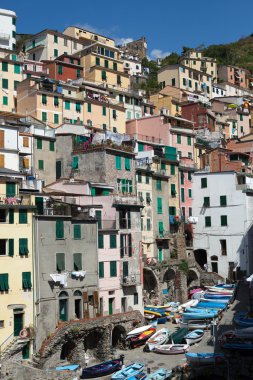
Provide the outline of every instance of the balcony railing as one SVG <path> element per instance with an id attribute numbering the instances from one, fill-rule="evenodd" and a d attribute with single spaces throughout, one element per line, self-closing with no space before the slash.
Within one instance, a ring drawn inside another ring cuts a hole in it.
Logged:
<path id="1" fill-rule="evenodd" d="M 124 206 L 131 205 L 141 205 L 141 203 L 138 197 L 130 194 L 129 196 L 125 195 L 119 196 L 121 195 L 115 195 L 113 198 L 113 204 L 118 205 L 126 205 Z"/>
<path id="2" fill-rule="evenodd" d="M 163 140 L 159 138 L 156 138 L 152 136 L 148 136 L 136 133 L 132 133 L 131 135 L 130 133 L 130 137 L 131 137 L 137 140 L 141 140 L 143 141 L 155 143 L 159 144 L 163 144 Z"/>
<path id="3" fill-rule="evenodd" d="M 29 206 L 34 205 L 34 203 L 29 195 L 21 195 L 21 194 L 13 196 L 6 196 L 6 194 L 0 194 L 0 206 L 9 206 L 14 205 L 25 206 Z"/>
<path id="4" fill-rule="evenodd" d="M 165 176 L 169 176 L 168 171 L 165 169 L 154 169 L 154 174 L 156 175 Z"/>
<path id="5" fill-rule="evenodd" d="M 98 220 L 98 230 L 112 230 L 116 229 L 116 220 Z"/>
<path id="6" fill-rule="evenodd" d="M 165 231 L 166 230 L 162 231 L 156 231 L 155 234 L 157 240 L 164 239 L 169 239 L 171 238 L 171 234 L 170 231 Z"/>
<path id="7" fill-rule="evenodd" d="M 135 274 L 131 274 L 133 275 L 125 276 L 121 277 L 121 285 L 124 287 L 129 286 L 133 286 L 137 285 L 137 279 Z"/>

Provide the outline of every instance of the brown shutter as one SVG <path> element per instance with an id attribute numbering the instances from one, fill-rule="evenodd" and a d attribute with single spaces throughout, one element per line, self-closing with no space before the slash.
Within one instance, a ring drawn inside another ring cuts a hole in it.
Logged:
<path id="1" fill-rule="evenodd" d="M 25 169 L 29 169 L 29 158 L 23 158 L 23 166 Z"/>
<path id="2" fill-rule="evenodd" d="M 4 148 L 4 133 L 5 131 L 4 130 L 0 130 L 0 148 Z"/>
<path id="3" fill-rule="evenodd" d="M 0 155 L 0 168 L 4 168 L 5 162 L 5 156 L 1 154 Z"/>
<path id="4" fill-rule="evenodd" d="M 29 147 L 29 138 L 27 137 L 23 137 L 23 147 Z"/>
<path id="5" fill-rule="evenodd" d="M 87 303 L 88 301 L 88 292 L 83 292 L 83 302 Z"/>
<path id="6" fill-rule="evenodd" d="M 99 304 L 98 291 L 94 291 L 93 293 L 94 307 L 96 307 L 97 308 Z"/>

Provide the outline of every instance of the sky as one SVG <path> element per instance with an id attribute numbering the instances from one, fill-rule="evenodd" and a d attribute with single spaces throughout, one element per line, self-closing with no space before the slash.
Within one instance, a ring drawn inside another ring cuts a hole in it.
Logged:
<path id="1" fill-rule="evenodd" d="M 39 1 L 23 0 L 0 0 L 0 8 L 12 10 L 16 12 L 18 18 L 17 23 L 17 33 L 25 33 L 34 34 L 46 28 L 57 30 L 61 32 L 68 26 L 75 25 L 115 39 L 117 43 L 133 40 L 145 35 L 148 46 L 148 56 L 153 59 L 166 56 L 172 52 L 181 53 L 182 45 L 194 48 L 199 46 L 232 42 L 253 33 L 252 15 L 253 11 L 253 0 L 236 1 L 232 0 L 148 0 L 144 1 L 140 0 L 92 0 L 43 0 Z"/>

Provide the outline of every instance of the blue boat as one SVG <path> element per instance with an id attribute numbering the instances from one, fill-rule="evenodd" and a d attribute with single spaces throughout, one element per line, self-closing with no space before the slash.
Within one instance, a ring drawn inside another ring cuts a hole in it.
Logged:
<path id="1" fill-rule="evenodd" d="M 201 300 L 197 306 L 197 308 L 207 308 L 218 309 L 225 310 L 227 307 L 227 305 L 223 303 L 216 302 L 210 303 L 212 302 L 202 302 Z"/>
<path id="2" fill-rule="evenodd" d="M 153 373 L 146 376 L 148 377 L 144 378 L 147 380 L 165 380 L 170 378 L 172 374 L 172 370 L 167 370 L 163 368 L 161 368 L 159 369 Z"/>
<path id="3" fill-rule="evenodd" d="M 163 317 L 159 317 L 156 319 L 158 324 L 165 324 L 168 320 L 167 316 L 161 316 Z"/>
<path id="4" fill-rule="evenodd" d="M 216 302 L 223 303 L 227 305 L 229 304 L 230 300 L 224 299 L 218 298 L 220 299 L 210 298 L 206 298 L 204 294 L 202 299 L 202 296 L 199 300 L 199 302 Z"/>
<path id="5" fill-rule="evenodd" d="M 203 311 L 202 313 L 190 312 L 187 313 L 187 312 L 182 313 L 182 316 L 184 321 L 198 319 L 198 320 L 201 319 L 201 320 L 206 319 L 210 319 L 215 318 L 215 314 L 210 312 L 210 313 Z"/>
<path id="6" fill-rule="evenodd" d="M 201 313 L 206 312 L 214 314 L 215 317 L 217 317 L 219 313 L 218 309 L 210 308 L 194 307 L 192 308 L 186 308 L 185 312 Z"/>
<path id="7" fill-rule="evenodd" d="M 122 365 L 122 359 L 117 359 L 111 360 L 92 366 L 83 369 L 80 379 L 100 378 L 101 377 L 109 375 L 121 369 Z"/>
<path id="8" fill-rule="evenodd" d="M 220 299 L 225 300 L 229 302 L 230 301 L 232 297 L 227 295 L 217 294 L 213 293 L 215 294 L 209 293 L 205 293 L 204 296 L 204 298 L 209 299 L 213 299 L 218 300 Z"/>
<path id="9" fill-rule="evenodd" d="M 111 379 L 114 380 L 130 380 L 136 379 L 133 377 L 141 373 L 144 367 L 144 364 L 142 363 L 136 362 L 131 364 L 117 372 L 112 375 Z"/>
<path id="10" fill-rule="evenodd" d="M 79 364 L 75 365 L 76 364 L 72 365 L 59 366 L 55 368 L 58 371 L 76 371 L 79 367 L 80 369 L 80 365 Z"/>
<path id="11" fill-rule="evenodd" d="M 218 284 L 214 286 L 218 288 L 229 289 L 234 289 L 236 288 L 236 284 Z"/>
<path id="12" fill-rule="evenodd" d="M 225 358 L 223 353 L 197 353 L 187 352 L 189 353 L 185 353 L 186 358 L 188 362 L 189 362 L 192 364 L 204 365 L 208 365 L 213 363 L 217 364 L 221 362 L 224 362 Z"/>
<path id="13" fill-rule="evenodd" d="M 238 325 L 244 327 L 252 327 L 253 325 L 253 315 L 251 316 L 249 316 L 247 312 L 241 312 L 243 313 L 236 314 L 234 317 L 234 322 Z"/>

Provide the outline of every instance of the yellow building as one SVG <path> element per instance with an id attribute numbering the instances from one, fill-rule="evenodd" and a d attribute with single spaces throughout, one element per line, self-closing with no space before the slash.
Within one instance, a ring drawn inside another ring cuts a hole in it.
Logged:
<path id="1" fill-rule="evenodd" d="M 30 196 L 18 194 L 19 189 L 18 180 L 10 179 L 4 177 L 0 177 L 0 192 L 1 196 L 0 203 L 0 301 L 1 308 L 0 319 L 0 346 L 2 351 L 17 337 L 24 328 L 32 328 L 34 315 L 33 310 L 34 277 L 33 272 L 33 215 L 34 207 Z M 31 340 L 29 338 L 24 341 L 23 354 L 23 358 L 28 358 L 31 344 Z"/>
<path id="2" fill-rule="evenodd" d="M 176 94 L 176 96 L 171 95 L 170 91 L 169 91 L 172 87 L 168 86 L 167 86 L 161 90 L 156 94 L 154 94 L 150 96 L 150 100 L 154 105 L 155 106 L 154 113 L 157 114 L 161 114 L 161 109 L 163 113 L 164 112 L 169 111 L 165 114 L 173 116 L 177 116 L 181 115 L 181 111 L 180 98 L 181 98 L 180 89 L 176 89 L 174 90 L 178 90 L 178 94 Z M 170 88 L 167 92 L 168 87 Z"/>
<path id="3" fill-rule="evenodd" d="M 118 48 L 112 46 L 108 46 L 102 43 L 94 43 L 94 44 L 85 48 L 80 52 L 75 55 L 80 58 L 81 64 L 85 68 L 84 73 L 84 79 L 90 81 L 94 82 L 97 84 L 104 84 L 104 86 L 108 85 L 109 87 L 129 89 L 130 83 L 129 74 L 125 73 L 123 63 L 120 52 Z"/>
<path id="4" fill-rule="evenodd" d="M 22 81 L 22 62 L 16 61 L 16 54 L 13 52 L 11 52 L 4 57 L 0 57 L 0 111 L 9 112 L 16 112 L 16 96 L 17 84 Z"/>
<path id="5" fill-rule="evenodd" d="M 89 31 L 78 27 L 72 26 L 70 26 L 64 30 L 63 34 L 67 35 L 76 39 L 79 39 L 81 43 L 82 42 L 88 45 L 92 42 L 100 42 L 106 45 L 113 47 L 115 46 L 115 41 L 112 39 L 105 36 L 103 36 L 94 32 Z"/>
<path id="6" fill-rule="evenodd" d="M 217 63 L 215 58 L 204 57 L 202 56 L 202 52 L 194 50 L 190 50 L 181 58 L 180 62 L 182 65 L 196 70 L 201 71 L 212 76 L 214 84 L 215 83 L 217 83 Z"/>

